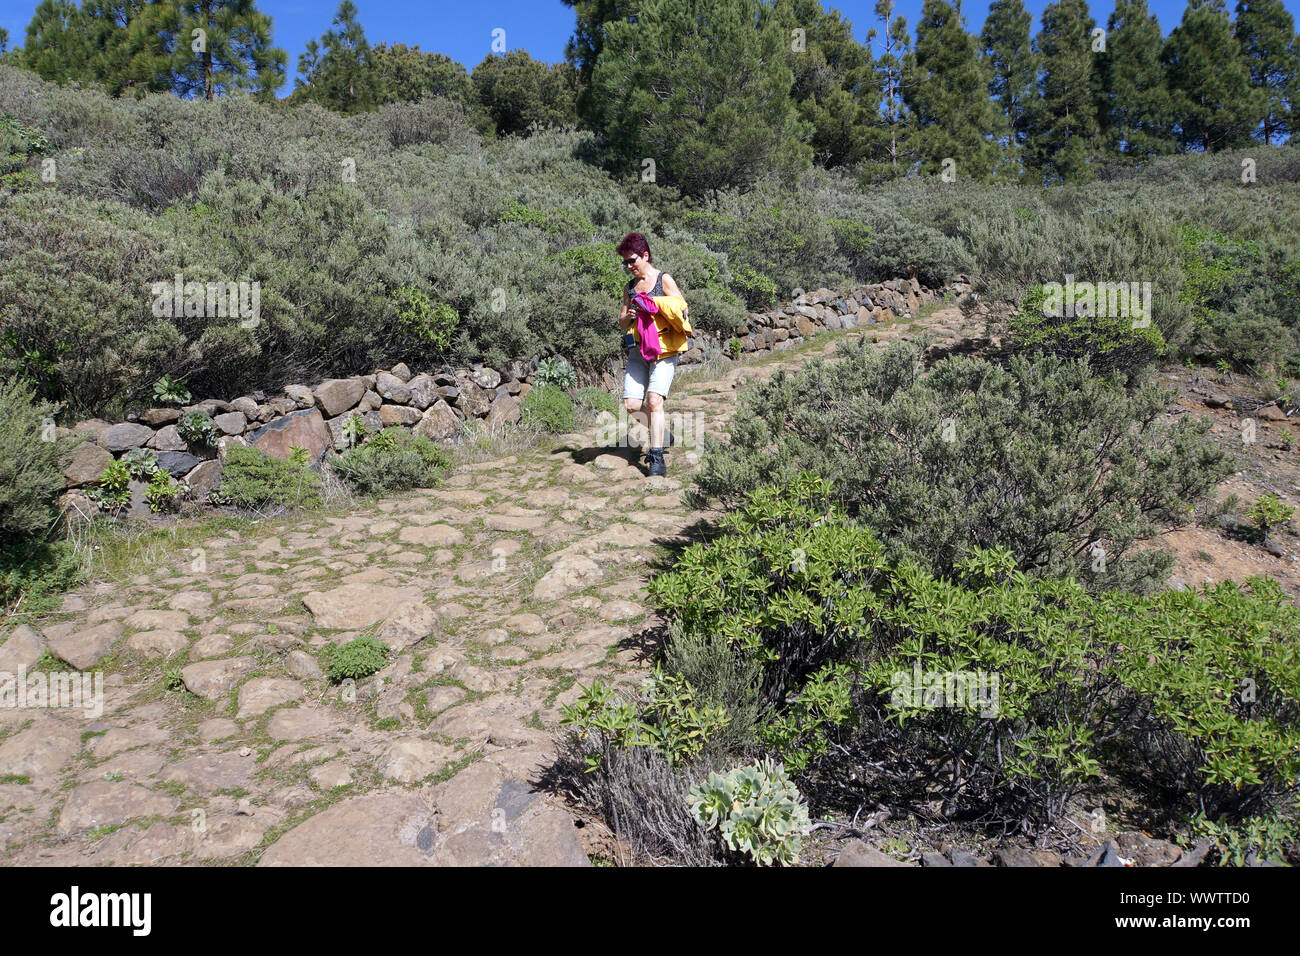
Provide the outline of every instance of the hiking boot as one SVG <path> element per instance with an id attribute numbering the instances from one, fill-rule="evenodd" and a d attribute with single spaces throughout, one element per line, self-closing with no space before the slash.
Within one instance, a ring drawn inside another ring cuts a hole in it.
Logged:
<path id="1" fill-rule="evenodd" d="M 651 448 L 647 453 L 646 458 L 649 469 L 649 477 L 666 476 L 666 465 L 664 457 L 664 450 L 661 448 Z"/>

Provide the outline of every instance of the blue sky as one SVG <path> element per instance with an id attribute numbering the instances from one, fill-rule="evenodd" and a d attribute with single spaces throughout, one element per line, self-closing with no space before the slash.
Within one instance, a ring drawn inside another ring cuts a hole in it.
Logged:
<path id="1" fill-rule="evenodd" d="M 445 53 L 471 69 L 491 52 L 492 30 L 504 29 L 507 48 L 522 48 L 538 59 L 555 62 L 563 58 L 564 45 L 573 31 L 574 12 L 558 0 L 421 0 L 355 0 L 360 11 L 360 19 L 371 42 L 418 44 L 422 50 Z M 273 18 L 275 44 L 289 51 L 290 78 L 282 92 L 291 92 L 298 58 L 308 40 L 325 33 L 338 6 L 337 0 L 260 0 L 259 7 Z M 20 45 L 37 0 L 0 0 L 0 25 L 9 31 L 11 45 Z M 874 0 L 846 0 L 832 5 L 853 23 L 855 37 L 862 41 L 874 21 Z M 1180 21 L 1185 5 L 1185 0 L 1148 0 L 1166 34 Z M 987 12 L 988 0 L 967 0 L 965 8 L 968 29 L 978 33 Z M 897 0 L 898 10 L 914 28 L 923 0 Z M 1093 18 L 1102 26 L 1113 8 L 1113 0 L 1090 3 Z M 1039 15 L 1049 0 L 1027 0 L 1026 5 L 1035 16 L 1035 32 Z M 1284 0 L 1288 10 L 1300 21 L 1300 0 Z M 1231 10 L 1236 0 L 1227 0 Z"/>

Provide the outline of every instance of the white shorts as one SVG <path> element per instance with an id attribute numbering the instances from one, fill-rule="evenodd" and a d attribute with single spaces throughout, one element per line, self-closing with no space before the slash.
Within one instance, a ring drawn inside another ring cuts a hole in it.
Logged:
<path id="1" fill-rule="evenodd" d="M 633 348 L 629 352 L 624 381 L 623 395 L 625 399 L 635 399 L 644 400 L 648 392 L 654 392 L 667 398 L 677 367 L 678 356 L 676 355 L 650 363 L 643 358 L 638 348 Z"/>

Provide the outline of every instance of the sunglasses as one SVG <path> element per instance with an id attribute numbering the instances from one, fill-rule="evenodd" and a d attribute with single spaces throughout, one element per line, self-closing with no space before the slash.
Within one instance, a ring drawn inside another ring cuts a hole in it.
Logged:
<path id="1" fill-rule="evenodd" d="M 634 255 L 633 257 L 627 258 L 622 261 L 625 266 L 631 266 L 640 256 Z"/>

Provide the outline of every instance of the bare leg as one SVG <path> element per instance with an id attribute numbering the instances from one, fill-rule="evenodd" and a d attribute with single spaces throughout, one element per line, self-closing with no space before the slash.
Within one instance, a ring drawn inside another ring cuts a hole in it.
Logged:
<path id="1" fill-rule="evenodd" d="M 632 427 L 633 422 L 649 427 L 646 414 L 642 409 L 643 404 L 642 400 L 633 398 L 625 398 L 625 408 L 628 414 L 629 422 L 628 434 L 631 435 Z M 631 444 L 630 439 L 627 444 Z"/>
<path id="2" fill-rule="evenodd" d="M 650 448 L 663 448 L 665 429 L 664 396 L 653 392 L 648 392 L 646 402 L 649 408 Z"/>

